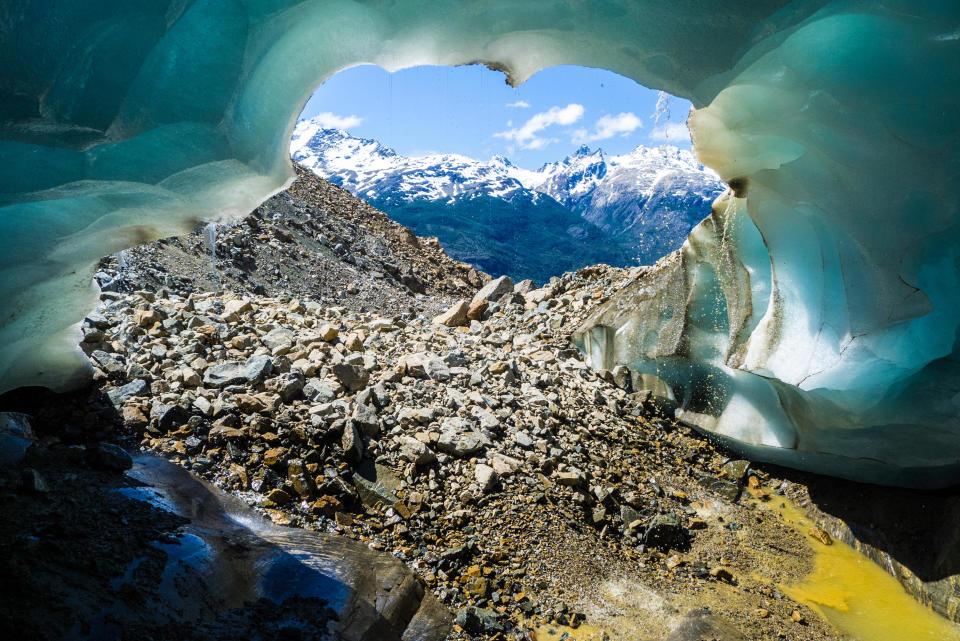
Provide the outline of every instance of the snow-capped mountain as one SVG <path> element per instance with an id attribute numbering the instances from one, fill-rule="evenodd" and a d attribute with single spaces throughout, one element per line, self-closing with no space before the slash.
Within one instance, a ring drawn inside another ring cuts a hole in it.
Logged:
<path id="1" fill-rule="evenodd" d="M 612 234 L 626 234 L 652 216 L 666 201 L 681 202 L 690 205 L 698 201 L 707 201 L 708 206 L 726 186 L 716 174 L 699 163 L 691 151 L 664 145 L 652 148 L 640 146 L 623 155 L 606 157 L 601 149 L 592 151 L 585 145 L 563 160 L 545 165 L 535 172 L 512 173 L 528 187 L 551 196 L 569 208 L 581 212 L 583 216 Z M 611 209 L 620 209 L 626 201 L 636 204 L 631 215 L 611 216 Z"/>
<path id="2" fill-rule="evenodd" d="M 511 166 L 506 158 L 496 157 L 488 164 L 457 154 L 441 154 L 418 157 L 403 156 L 373 140 L 354 137 L 341 130 L 324 128 L 309 120 L 298 123 L 291 141 L 292 158 L 322 177 L 347 189 L 359 197 L 369 200 L 411 202 L 421 200 L 453 202 L 458 199 L 482 196 L 497 198 L 511 198 L 524 191 L 524 187 L 508 170 Z"/>
<path id="3" fill-rule="evenodd" d="M 290 146 L 293 159 L 330 181 L 371 202 L 420 234 L 437 235 L 454 257 L 477 264 L 490 273 L 534 274 L 540 279 L 593 262 L 615 264 L 650 263 L 681 245 L 689 230 L 709 213 L 712 201 L 726 187 L 714 173 L 700 165 L 691 152 L 670 146 L 640 147 L 617 157 L 583 147 L 564 159 L 531 171 L 517 167 L 500 154 L 485 162 L 452 153 L 416 157 L 403 156 L 373 140 L 358 138 L 337 129 L 325 129 L 311 119 L 297 124 Z M 536 251 L 546 245 L 546 255 L 534 256 Z"/>

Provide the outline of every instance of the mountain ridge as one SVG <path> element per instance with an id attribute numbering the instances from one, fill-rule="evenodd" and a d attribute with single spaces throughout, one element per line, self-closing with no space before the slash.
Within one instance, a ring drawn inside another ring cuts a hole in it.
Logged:
<path id="1" fill-rule="evenodd" d="M 357 137 L 338 129 L 326 129 L 314 120 L 301 120 L 296 127 L 290 144 L 293 159 L 319 176 L 351 191 L 422 235 L 436 235 L 451 255 L 487 271 L 542 281 L 568 270 L 599 262 L 613 265 L 650 264 L 681 245 L 689 230 L 709 213 L 711 203 L 726 186 L 715 174 L 699 163 L 692 152 L 672 146 L 638 147 L 622 155 L 612 155 L 585 145 L 566 157 L 531 170 L 518 167 L 500 153 L 484 162 L 458 154 L 435 154 L 419 157 L 405 156 L 375 140 Z M 511 224 L 512 219 L 522 223 L 511 240 L 496 225 Z"/>

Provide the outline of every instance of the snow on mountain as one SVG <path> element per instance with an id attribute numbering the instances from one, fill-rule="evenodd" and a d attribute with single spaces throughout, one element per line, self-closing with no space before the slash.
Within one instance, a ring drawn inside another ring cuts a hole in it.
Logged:
<path id="1" fill-rule="evenodd" d="M 662 218 L 681 218 L 692 227 L 709 213 L 710 204 L 725 189 L 725 185 L 716 174 L 699 163 L 691 151 L 665 145 L 657 147 L 639 146 L 624 155 L 608 156 L 600 149 L 592 151 L 585 145 L 563 160 L 546 164 L 535 172 L 513 172 L 514 176 L 529 188 L 548 195 L 612 235 L 631 237 L 639 241 L 641 236 L 674 221 L 666 221 Z"/>
<path id="2" fill-rule="evenodd" d="M 671 146 L 638 147 L 626 154 L 611 156 L 584 146 L 565 158 L 531 171 L 517 167 L 500 154 L 485 162 L 454 154 L 441 154 L 418 157 L 403 156 L 373 140 L 358 138 L 338 129 L 322 129 L 315 121 L 305 120 L 297 124 L 291 143 L 292 158 L 321 176 L 386 209 L 424 202 L 452 205 L 480 198 L 535 204 L 546 196 L 599 229 L 623 247 L 629 247 L 639 261 L 648 264 L 681 245 L 690 229 L 709 213 L 711 203 L 726 187 L 715 173 L 701 165 L 690 151 Z"/>
<path id="3" fill-rule="evenodd" d="M 291 154 L 293 159 L 326 179 L 336 183 L 362 198 L 381 201 L 401 200 L 408 202 L 420 200 L 453 202 L 458 199 L 482 196 L 508 199 L 522 194 L 528 197 L 536 196 L 528 190 L 508 171 L 513 167 L 505 157 L 494 157 L 489 164 L 456 154 L 441 154 L 418 157 L 404 157 L 375 141 L 353 137 L 341 130 L 321 128 L 310 120 L 298 123 L 291 141 Z"/>

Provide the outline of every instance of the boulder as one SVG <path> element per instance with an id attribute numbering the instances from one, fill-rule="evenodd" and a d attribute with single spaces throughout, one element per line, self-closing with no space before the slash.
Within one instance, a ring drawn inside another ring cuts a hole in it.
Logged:
<path id="1" fill-rule="evenodd" d="M 178 427 L 184 423 L 189 419 L 189 412 L 177 404 L 165 404 L 155 401 L 151 408 L 150 415 L 151 420 L 155 422 L 156 427 L 162 432 L 170 431 Z"/>
<path id="2" fill-rule="evenodd" d="M 469 306 L 466 315 L 468 320 L 481 320 L 489 307 L 489 302 L 486 298 L 481 300 L 472 302 Z"/>
<path id="3" fill-rule="evenodd" d="M 399 438 L 400 450 L 399 448 L 400 456 L 416 465 L 426 465 L 436 461 L 436 455 L 426 444 L 411 436 L 403 435 Z"/>
<path id="4" fill-rule="evenodd" d="M 116 407 L 121 405 L 130 398 L 136 396 L 142 396 L 149 395 L 150 391 L 149 386 L 144 380 L 137 379 L 120 387 L 110 391 L 107 394 L 108 400 Z"/>
<path id="5" fill-rule="evenodd" d="M 115 444 L 102 442 L 87 451 L 87 460 L 94 466 L 113 471 L 121 472 L 131 468 L 133 465 L 132 457 L 124 450 Z"/>
<path id="6" fill-rule="evenodd" d="M 351 423 L 346 423 L 341 440 L 341 446 L 346 460 L 356 463 L 362 459 L 363 455 L 363 444 L 359 433 L 356 427 Z"/>
<path id="7" fill-rule="evenodd" d="M 485 464 L 477 464 L 474 471 L 475 478 L 482 492 L 487 493 L 496 485 L 499 480 L 497 473 L 493 468 Z"/>
<path id="8" fill-rule="evenodd" d="M 283 328 L 275 328 L 261 338 L 261 342 L 270 350 L 272 355 L 282 355 L 290 350 L 295 341 L 294 335 L 291 330 Z"/>
<path id="9" fill-rule="evenodd" d="M 208 367 L 204 373 L 203 380 L 204 385 L 212 387 L 223 387 L 234 385 L 259 382 L 268 376 L 272 372 L 273 366 L 271 358 L 265 355 L 253 355 L 244 362 L 236 361 L 228 361 Z"/>
<path id="10" fill-rule="evenodd" d="M 91 353 L 90 357 L 97 366 L 110 376 L 116 376 L 121 374 L 126 370 L 121 358 L 117 355 L 111 354 L 100 350 L 96 350 Z"/>
<path id="11" fill-rule="evenodd" d="M 344 363 L 340 363 L 333 366 L 332 370 L 334 375 L 344 387 L 351 391 L 355 392 L 363 389 L 369 381 L 369 372 L 362 366 Z"/>
<path id="12" fill-rule="evenodd" d="M 475 303 L 481 300 L 495 301 L 498 300 L 508 293 L 512 293 L 514 289 L 514 284 L 512 280 L 509 276 L 502 276 L 492 280 L 485 285 L 476 293 L 471 302 Z"/>
<path id="13" fill-rule="evenodd" d="M 681 551 L 689 550 L 689 533 L 683 526 L 680 518 L 676 513 L 668 512 L 654 517 L 643 536 L 643 543 L 651 548 L 655 548 L 664 551 L 670 549 Z"/>
<path id="14" fill-rule="evenodd" d="M 379 420 L 377 415 L 376 408 L 372 405 L 358 403 L 354 410 L 353 417 L 353 422 L 363 435 L 374 437 L 379 435 L 380 430 L 379 425 Z"/>
<path id="15" fill-rule="evenodd" d="M 444 431 L 440 435 L 437 445 L 438 449 L 447 453 L 460 457 L 464 457 L 475 453 L 481 450 L 486 440 L 483 435 L 477 432 L 464 432 Z"/>
<path id="16" fill-rule="evenodd" d="M 468 312 L 471 306 L 467 301 L 461 300 L 456 303 L 445 312 L 435 317 L 432 322 L 435 324 L 442 325 L 449 327 L 457 327 L 466 325 L 468 318 Z"/>

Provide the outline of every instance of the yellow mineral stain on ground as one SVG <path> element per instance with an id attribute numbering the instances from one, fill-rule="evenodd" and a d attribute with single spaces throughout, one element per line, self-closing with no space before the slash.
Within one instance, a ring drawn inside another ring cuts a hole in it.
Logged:
<path id="1" fill-rule="evenodd" d="M 814 571 L 799 584 L 781 587 L 790 597 L 811 607 L 839 631 L 855 641 L 960 641 L 960 628 L 922 605 L 907 593 L 897 580 L 871 561 L 846 544 L 836 541 L 831 545 L 824 545 L 808 536 L 808 529 L 816 524 L 805 517 L 800 509 L 780 497 L 774 497 L 769 502 L 761 503 L 764 509 L 773 509 L 807 539 L 816 553 Z"/>
<path id="2" fill-rule="evenodd" d="M 586 625 L 582 625 L 576 629 L 564 626 L 552 625 L 543 625 L 534 630 L 536 641 L 603 641 L 609 638 L 604 631 L 594 627 Z"/>

